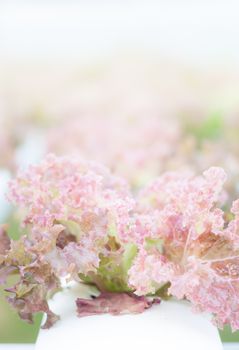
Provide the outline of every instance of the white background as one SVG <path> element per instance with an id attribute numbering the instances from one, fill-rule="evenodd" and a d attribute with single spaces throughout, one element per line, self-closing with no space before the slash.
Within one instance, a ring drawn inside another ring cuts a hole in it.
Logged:
<path id="1" fill-rule="evenodd" d="M 151 55 L 159 53 L 168 57 L 199 65 L 237 65 L 239 61 L 239 0 L 191 0 L 125 1 L 108 1 L 98 0 L 79 1 L 63 0 L 59 1 L 45 0 L 26 1 L 20 0 L 0 0 L 0 58 L 2 62 L 55 61 L 87 62 L 106 56 L 110 53 L 120 50 L 134 50 L 143 49 Z"/>
<path id="2" fill-rule="evenodd" d="M 0 344 L 0 350 L 34 350 L 34 345 L 30 344 L 24 344 L 20 345 L 14 344 Z M 225 344 L 224 346 L 224 350 L 238 350 L 238 345 L 236 344 Z"/>

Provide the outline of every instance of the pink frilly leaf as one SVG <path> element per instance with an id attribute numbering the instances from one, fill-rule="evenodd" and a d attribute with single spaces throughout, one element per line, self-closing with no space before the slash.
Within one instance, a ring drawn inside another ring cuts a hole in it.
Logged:
<path id="1" fill-rule="evenodd" d="M 144 296 L 138 296 L 132 293 L 116 293 L 102 292 L 100 295 L 92 299 L 87 299 L 79 298 L 76 300 L 78 316 L 81 317 L 95 315 L 104 314 L 108 313 L 112 315 L 133 314 L 137 314 L 143 312 L 154 304 L 160 303 L 160 298 L 155 298 L 150 300 Z"/>

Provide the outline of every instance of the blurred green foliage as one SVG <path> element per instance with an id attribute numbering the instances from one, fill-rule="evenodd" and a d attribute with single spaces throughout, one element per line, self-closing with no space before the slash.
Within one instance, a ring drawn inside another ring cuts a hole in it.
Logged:
<path id="1" fill-rule="evenodd" d="M 203 120 L 194 121 L 190 122 L 190 118 L 186 118 L 189 120 L 185 121 L 186 129 L 186 134 L 190 134 L 195 136 L 199 146 L 201 145 L 204 140 L 214 140 L 218 139 L 223 135 L 224 125 L 224 121 L 222 113 L 221 114 L 219 111 L 215 111 L 211 113 Z"/>
<path id="2" fill-rule="evenodd" d="M 221 332 L 220 330 L 220 335 L 223 342 L 239 342 L 239 331 L 232 333 L 230 326 L 225 326 L 223 330 Z"/>
<path id="3" fill-rule="evenodd" d="M 16 313 L 6 301 L 6 293 L 0 288 L 0 307 L 1 311 L 0 316 L 0 343 L 35 343 L 38 333 L 42 316 L 40 314 L 35 316 L 33 325 L 28 324 L 20 319 Z"/>

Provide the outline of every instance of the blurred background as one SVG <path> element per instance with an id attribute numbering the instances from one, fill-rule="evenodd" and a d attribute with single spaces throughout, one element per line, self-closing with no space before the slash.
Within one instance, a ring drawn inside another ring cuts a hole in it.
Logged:
<path id="1" fill-rule="evenodd" d="M 1 223 L 8 223 L 10 236 L 15 240 L 20 234 L 17 215 L 4 198 L 8 181 L 18 169 L 38 161 L 47 153 L 52 152 L 59 155 L 78 154 L 86 158 L 100 161 L 110 167 L 112 171 L 127 178 L 134 192 L 161 173 L 168 170 L 190 169 L 197 173 L 213 165 L 223 166 L 228 174 L 228 203 L 239 196 L 239 44 L 238 1 L 212 0 L 105 1 L 41 0 L 0 0 L 0 215 Z M 20 343 L 35 342 L 42 315 L 37 315 L 35 324 L 31 326 L 20 321 L 5 301 L 4 291 L 0 290 L 0 343 Z M 223 341 L 239 341 L 239 335 L 226 328 L 221 334 Z"/>

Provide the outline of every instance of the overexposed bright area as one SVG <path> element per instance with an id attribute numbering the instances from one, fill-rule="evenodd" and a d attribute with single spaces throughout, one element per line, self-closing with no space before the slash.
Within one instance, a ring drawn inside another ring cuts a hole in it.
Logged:
<path id="1" fill-rule="evenodd" d="M 237 44 L 239 29 L 238 19 L 239 5 L 237 0 L 201 1 L 191 0 L 127 1 L 91 1 L 56 1 L 2 0 L 0 4 L 0 28 L 1 38 L 0 43 L 1 61 L 6 62 L 56 61 L 86 62 L 104 57 L 110 53 L 122 50 L 137 50 L 142 49 L 151 55 L 160 54 L 166 57 L 175 58 L 188 63 L 195 63 L 200 65 L 215 64 L 237 64 L 239 60 L 239 48 Z"/>

